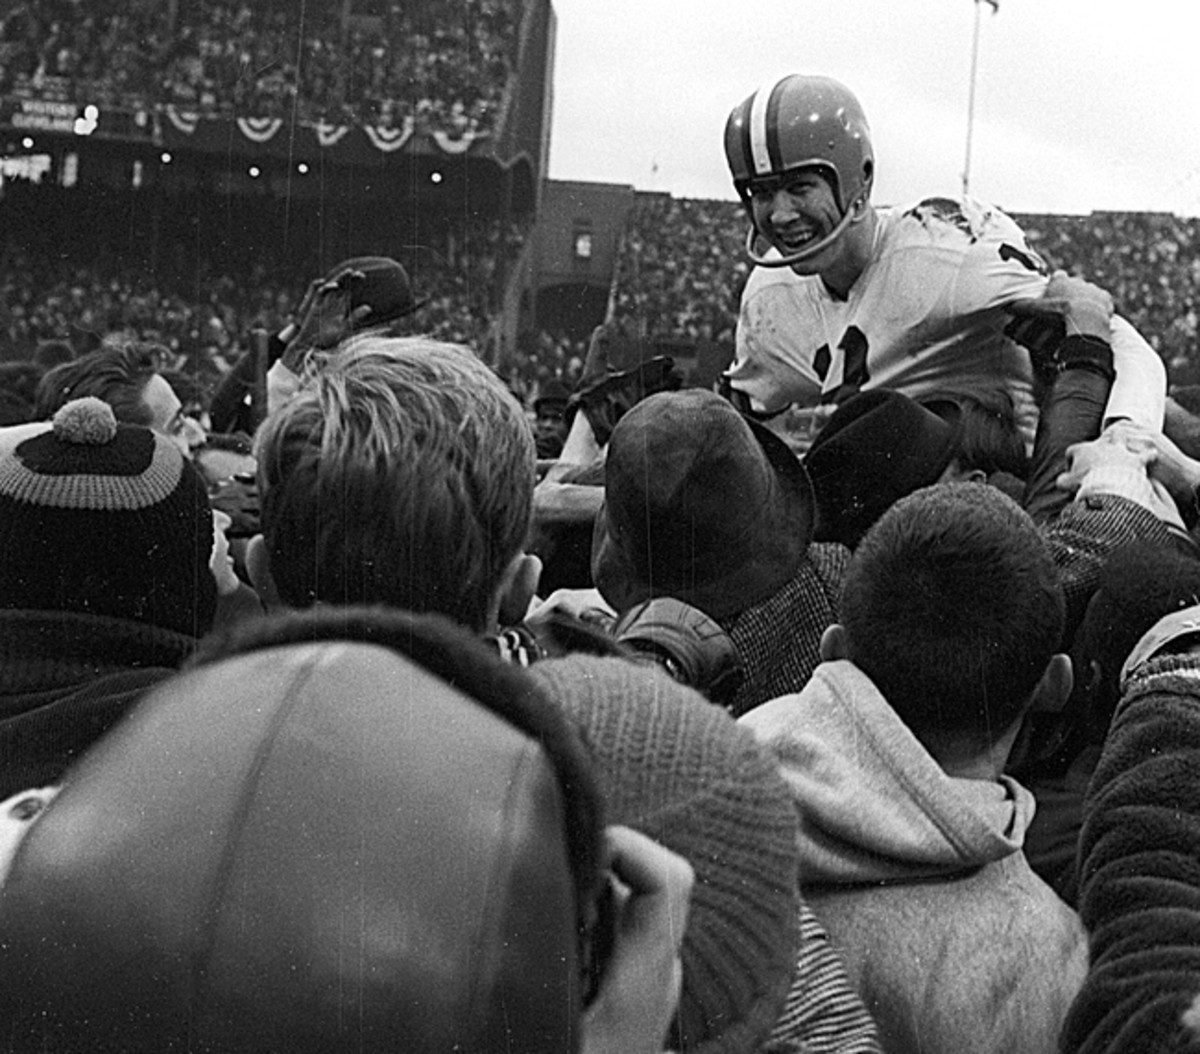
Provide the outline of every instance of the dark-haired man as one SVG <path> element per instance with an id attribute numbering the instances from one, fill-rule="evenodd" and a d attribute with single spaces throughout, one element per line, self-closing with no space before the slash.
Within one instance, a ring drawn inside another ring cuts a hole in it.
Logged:
<path id="1" fill-rule="evenodd" d="M 852 979 L 880 1027 L 883 1048 L 943 1052 L 1049 1051 L 1088 966 L 1086 938 L 1078 918 L 1028 866 L 1021 843 L 1034 811 L 1033 795 L 1002 772 L 1028 710 L 1060 707 L 1071 689 L 1071 661 L 1057 651 L 1066 609 L 1052 554 L 1030 517 L 997 489 L 976 483 L 947 483 L 920 490 L 895 504 L 866 535 L 849 564 L 841 600 L 840 620 L 822 639 L 823 662 L 804 691 L 765 704 L 741 718 L 775 753 L 796 797 L 805 894 L 846 958 Z"/>
<path id="2" fill-rule="evenodd" d="M 189 457 L 200 426 L 184 413 L 180 399 L 163 373 L 166 348 L 150 342 L 130 341 L 110 344 L 88 354 L 56 366 L 43 376 L 37 388 L 36 413 L 39 420 L 48 420 L 65 402 L 88 396 L 94 396 L 109 404 L 119 422 L 147 427 L 168 439 Z"/>

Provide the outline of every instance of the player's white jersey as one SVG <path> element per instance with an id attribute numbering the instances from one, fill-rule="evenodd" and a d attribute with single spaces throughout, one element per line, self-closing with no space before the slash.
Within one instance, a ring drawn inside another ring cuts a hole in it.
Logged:
<path id="1" fill-rule="evenodd" d="M 994 390 L 1000 384 L 1011 393 L 1023 431 L 1031 440 L 1037 415 L 1032 396 L 1032 371 L 1027 351 L 1003 335 L 1010 318 L 1003 307 L 1014 300 L 1040 296 L 1047 281 L 1045 264 L 1028 246 L 1021 228 L 1003 212 L 969 199 L 931 198 L 907 208 L 880 208 L 870 262 L 843 300 L 831 294 L 818 276 L 799 276 L 789 268 L 755 268 L 748 281 L 741 302 L 735 361 L 728 374 L 733 387 L 749 395 L 753 409 L 771 413 L 794 403 L 839 402 L 859 389 L 891 388 L 917 398 L 930 394 Z M 1114 324 L 1114 353 L 1129 350 L 1130 339 L 1144 346 L 1151 374 L 1162 362 L 1127 323 Z M 1162 395 L 1158 394 L 1145 414 L 1161 424 Z"/>

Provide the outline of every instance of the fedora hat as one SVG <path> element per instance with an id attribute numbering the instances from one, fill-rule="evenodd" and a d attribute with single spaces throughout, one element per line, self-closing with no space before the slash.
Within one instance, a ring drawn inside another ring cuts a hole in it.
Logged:
<path id="1" fill-rule="evenodd" d="M 840 405 L 817 435 L 804 458 L 817 502 L 814 541 L 840 543 L 853 549 L 879 517 L 899 499 L 938 480 L 957 454 L 961 430 L 961 410 L 951 400 L 937 403 L 937 412 L 898 392 L 883 389 L 859 393 Z"/>
<path id="2" fill-rule="evenodd" d="M 606 499 L 597 517 L 593 540 L 592 576 L 603 597 L 619 612 L 655 596 L 674 596 L 718 618 L 734 615 L 773 594 L 796 573 L 811 538 L 814 505 L 812 489 L 803 466 L 781 439 L 759 424 L 743 417 L 726 400 L 707 390 L 689 389 L 652 395 L 629 410 L 613 430 L 605 465 Z"/>

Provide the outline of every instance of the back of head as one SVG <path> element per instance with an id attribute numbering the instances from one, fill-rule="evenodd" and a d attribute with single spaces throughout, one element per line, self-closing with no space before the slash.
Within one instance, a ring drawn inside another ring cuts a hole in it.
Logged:
<path id="1" fill-rule="evenodd" d="M 813 484 L 817 510 L 814 540 L 821 542 L 836 542 L 853 549 L 868 530 L 891 505 L 904 496 L 938 481 L 959 451 L 959 414 L 953 405 L 943 404 L 940 415 L 896 391 L 878 389 L 856 394 L 839 405 L 813 441 L 803 460 Z"/>
<path id="2" fill-rule="evenodd" d="M 7 1050 L 126 1052 L 177 1050 L 268 1051 L 559 1052 L 576 1050 L 583 984 L 579 922 L 599 885 L 600 816 L 584 755 L 569 727 L 518 670 L 504 667 L 466 632 L 439 619 L 363 612 L 286 620 L 276 642 L 256 626 L 254 647 L 196 668 L 159 688 L 85 758 L 17 851 L 0 904 L 0 1002 Z M 382 643 L 338 641 L 339 623 Z"/>
<path id="3" fill-rule="evenodd" d="M 1027 475 L 1028 459 L 1023 435 L 1017 422 L 1011 393 L 999 388 L 992 391 L 927 396 L 920 399 L 921 405 L 937 414 L 959 429 L 959 445 L 953 462 L 960 473 L 979 471 L 989 477 L 1001 473 L 1023 481 Z"/>
<path id="4" fill-rule="evenodd" d="M 215 582 L 209 568 L 214 525 L 206 489 L 195 470 L 171 442 L 143 427 L 117 424 L 110 406 L 93 397 L 71 401 L 56 413 L 52 425 L 0 455 L 0 608 L 63 612 L 122 618 L 197 637 L 209 630 L 215 613 Z"/>
<path id="5" fill-rule="evenodd" d="M 1064 622 L 1064 601 L 1057 571 L 1048 548 L 1030 517 L 999 490 L 982 484 L 964 483 L 929 486 L 896 503 L 863 539 L 848 567 L 839 613 L 847 635 L 848 657 L 871 678 L 882 694 L 920 740 L 967 738 L 976 742 L 994 743 L 1018 718 L 1060 643 Z"/>
<path id="6" fill-rule="evenodd" d="M 49 419 L 65 402 L 88 396 L 99 398 L 110 406 L 119 422 L 149 426 L 152 420 L 152 411 L 143 403 L 143 393 L 148 382 L 160 370 L 164 348 L 154 343 L 133 341 L 104 346 L 95 351 L 54 367 L 43 376 L 37 391 L 36 411 L 39 419 Z"/>
<path id="7" fill-rule="evenodd" d="M 288 605 L 384 603 L 419 612 L 439 612 L 475 629 L 484 629 L 489 603 L 509 563 L 523 548 L 530 525 L 536 463 L 532 430 L 519 404 L 503 384 L 469 349 L 422 338 L 361 337 L 350 340 L 295 396 L 266 419 L 256 441 L 264 534 L 273 580 Z"/>
<path id="8" fill-rule="evenodd" d="M 603 596 L 620 612 L 657 595 L 679 598 L 717 619 L 736 614 L 775 593 L 795 574 L 808 547 L 813 513 L 812 490 L 803 467 L 782 440 L 761 425 L 744 419 L 731 404 L 713 392 L 690 389 L 652 394 L 625 413 L 613 431 L 605 463 L 605 507 L 597 519 L 593 548 L 593 577 Z"/>
<path id="9" fill-rule="evenodd" d="M 746 1054 L 760 1050 L 780 1014 L 793 977 L 799 944 L 799 854 L 793 798 L 776 765 L 748 731 L 697 693 L 639 665 L 622 659 L 575 656 L 536 663 L 530 671 L 580 728 L 603 791 L 610 822 L 632 826 L 691 861 L 696 877 L 682 949 L 683 989 L 667 1047 L 696 1054 Z"/>

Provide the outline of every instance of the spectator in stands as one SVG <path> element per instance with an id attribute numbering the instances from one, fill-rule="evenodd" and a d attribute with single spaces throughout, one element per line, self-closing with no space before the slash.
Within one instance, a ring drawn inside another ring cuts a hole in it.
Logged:
<path id="1" fill-rule="evenodd" d="M 1064 602 L 1052 557 L 1031 519 L 997 489 L 974 483 L 948 483 L 921 490 L 894 505 L 860 543 L 847 572 L 838 624 L 822 640 L 823 663 L 805 690 L 760 706 L 741 719 L 773 750 L 794 791 L 800 823 L 802 885 L 820 919 L 845 953 L 851 976 L 878 1024 L 884 1048 L 926 1052 L 1053 1050 L 1059 1027 L 1087 969 L 1087 940 L 1077 916 L 1029 869 L 1020 846 L 1034 808 L 1032 795 L 1002 772 L 1025 711 L 1036 705 L 1060 706 L 1071 687 L 1070 661 L 1056 650 L 1063 626 Z"/>
<path id="2" fill-rule="evenodd" d="M 316 11 L 298 26 L 286 10 L 217 3 L 175 9 L 140 3 L 86 13 L 61 0 L 44 0 L 0 15 L 0 90 L 25 92 L 49 86 L 110 108 L 143 109 L 170 104 L 206 116 L 298 116 L 301 121 L 395 126 L 415 119 L 430 132 L 445 133 L 456 140 L 491 130 L 515 62 L 517 13 L 509 2 L 487 4 L 465 23 L 451 18 L 438 6 L 390 11 L 386 19 L 360 22 L 344 33 L 339 10 Z"/>
<path id="3" fill-rule="evenodd" d="M 251 543 L 251 571 L 266 593 L 287 606 L 385 604 L 448 616 L 477 633 L 491 635 L 522 618 L 536 589 L 538 564 L 522 550 L 531 519 L 535 458 L 532 429 L 515 397 L 469 350 L 417 338 L 366 337 L 350 341 L 264 422 L 257 443 L 264 534 Z M 722 872 L 718 851 L 694 851 L 693 863 L 715 900 L 697 900 L 684 939 L 685 977 L 678 1030 L 698 1041 L 695 1050 L 752 1051 L 766 1036 L 780 1011 L 796 961 L 796 892 L 785 855 L 760 862 L 759 880 L 738 894 Z M 732 722 L 697 694 L 668 680 L 656 667 L 634 662 L 606 641 L 593 641 L 601 656 L 589 664 L 584 684 L 571 658 L 544 658 L 533 663 L 530 675 L 565 703 L 575 697 L 586 712 L 605 699 L 617 715 L 659 705 L 692 710 L 710 744 L 732 735 Z M 599 765 L 619 766 L 628 743 L 618 721 L 587 737 Z M 723 941 L 751 940 L 757 949 L 753 968 L 731 955 Z M 692 825 L 681 816 L 662 827 L 663 839 L 687 841 Z M 735 786 L 756 788 L 751 796 L 764 809 L 771 796 L 745 771 Z M 650 803 L 627 814 L 650 823 Z M 753 897 L 739 919 L 738 896 Z M 524 649 L 519 657 L 533 662 L 537 649 Z M 574 682 L 578 697 L 554 678 Z M 751 829 L 745 815 L 735 828 Z M 830 951 L 818 943 L 808 953 Z"/>
<path id="4" fill-rule="evenodd" d="M 542 385 L 533 403 L 536 448 L 539 458 L 554 459 L 561 453 L 568 429 L 564 414 L 567 408 L 570 392 L 562 382 L 552 378 Z"/>
<path id="5" fill-rule="evenodd" d="M 110 407 L 93 396 L 67 402 L 47 425 L 0 455 L 0 690 L 4 705 L 0 725 L 0 797 L 60 779 L 68 764 L 115 722 L 148 688 L 171 675 L 213 623 L 217 592 L 210 566 L 214 523 L 203 484 L 175 446 L 143 427 L 118 424 Z"/>
<path id="6" fill-rule="evenodd" d="M 313 616 L 255 628 L 254 636 L 160 688 L 74 770 L 66 786 L 26 830 L 7 877 L 0 917 L 0 1005 L 9 1046 L 65 1046 L 148 1051 L 188 1046 L 235 1051 L 391 1050 L 440 1051 L 462 1049 L 594 1054 L 659 1054 L 680 990 L 680 951 L 693 875 L 685 860 L 627 827 L 602 828 L 605 811 L 583 747 L 561 711 L 521 671 L 505 667 L 464 631 L 442 620 L 375 611 Z"/>
<path id="7" fill-rule="evenodd" d="M 148 427 L 173 443 L 185 454 L 189 454 L 198 426 L 186 419 L 180 400 L 162 374 L 165 349 L 155 344 L 133 341 L 103 348 L 56 367 L 45 374 L 38 386 L 36 409 L 39 419 L 48 419 L 67 402 L 86 396 L 95 396 L 111 406 L 118 422 Z"/>
<path id="8" fill-rule="evenodd" d="M 751 412 L 774 414 L 794 403 L 840 402 L 862 389 L 895 388 L 916 399 L 938 390 L 973 390 L 1003 383 L 1012 395 L 1027 443 L 1032 444 L 1036 419 L 1029 356 L 1005 334 L 1007 303 L 1039 296 L 1046 286 L 1045 268 L 1010 217 L 972 201 L 929 198 L 911 207 L 879 208 L 870 203 L 875 157 L 861 104 L 845 86 L 827 77 L 790 75 L 746 99 L 733 109 L 726 127 L 725 147 L 735 186 L 752 224 L 746 248 L 756 266 L 743 292 L 735 362 L 726 375 L 731 396 Z M 1108 418 L 1129 418 L 1156 429 L 1162 426 L 1165 374 L 1162 361 L 1126 321 L 1113 318 L 1112 336 L 1117 378 L 1106 411 Z"/>

